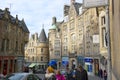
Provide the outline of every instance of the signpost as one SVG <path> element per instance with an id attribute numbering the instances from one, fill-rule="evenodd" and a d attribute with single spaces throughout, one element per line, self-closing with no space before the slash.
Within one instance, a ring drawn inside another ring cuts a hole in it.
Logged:
<path id="1" fill-rule="evenodd" d="M 86 8 L 100 7 L 105 6 L 106 8 L 106 29 L 107 37 L 108 47 L 107 45 L 108 53 L 108 59 L 107 60 L 108 64 L 107 62 L 108 68 L 107 67 L 108 71 L 107 69 L 108 76 L 108 80 L 112 80 L 111 70 L 112 72 L 111 67 L 111 53 L 110 40 L 110 32 L 109 19 L 109 0 L 83 0 L 83 7 Z"/>

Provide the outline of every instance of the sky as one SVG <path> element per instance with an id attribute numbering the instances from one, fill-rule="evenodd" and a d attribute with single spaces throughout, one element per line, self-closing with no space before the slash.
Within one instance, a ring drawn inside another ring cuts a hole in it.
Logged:
<path id="1" fill-rule="evenodd" d="M 0 0 L 0 9 L 4 10 L 6 7 L 9 8 L 10 13 L 13 17 L 17 17 L 15 16 L 18 15 L 18 19 L 20 20 L 24 19 L 25 22 L 30 32 L 30 35 L 36 33 L 36 31 L 39 35 L 41 31 L 41 30 L 43 27 L 44 24 L 44 28 L 47 36 L 48 32 L 49 28 L 50 29 L 52 22 L 52 17 L 54 17 L 54 15 L 57 19 L 57 21 L 62 21 L 63 19 L 63 8 L 65 4 L 71 5 L 70 4 L 70 0 Z M 83 1 L 81 0 L 77 0 L 75 1 L 80 3 Z"/>

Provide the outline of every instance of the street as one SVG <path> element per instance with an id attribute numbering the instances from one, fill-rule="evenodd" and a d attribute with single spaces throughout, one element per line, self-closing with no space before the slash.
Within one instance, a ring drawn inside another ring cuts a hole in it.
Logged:
<path id="1" fill-rule="evenodd" d="M 88 80 L 104 80 L 96 76 L 93 76 L 89 75 L 88 78 Z"/>
<path id="2" fill-rule="evenodd" d="M 88 78 L 88 80 L 104 80 L 96 76 L 93 76 L 89 75 Z M 44 78 L 44 74 L 35 74 L 37 75 L 43 80 Z"/>

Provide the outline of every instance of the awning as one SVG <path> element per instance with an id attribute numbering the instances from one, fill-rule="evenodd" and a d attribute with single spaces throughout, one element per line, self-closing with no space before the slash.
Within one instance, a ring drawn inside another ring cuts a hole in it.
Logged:
<path id="1" fill-rule="evenodd" d="M 35 63 L 33 63 L 29 65 L 29 67 L 33 67 L 37 64 Z"/>

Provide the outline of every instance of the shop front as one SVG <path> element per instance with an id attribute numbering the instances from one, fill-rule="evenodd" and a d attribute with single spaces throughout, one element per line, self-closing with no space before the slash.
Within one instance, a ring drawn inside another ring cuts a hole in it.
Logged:
<path id="1" fill-rule="evenodd" d="M 93 62 L 93 58 L 91 57 L 86 57 L 84 58 L 85 64 L 85 68 L 87 71 L 89 75 L 94 75 L 94 70 L 93 66 L 94 68 Z"/>
<path id="2" fill-rule="evenodd" d="M 15 72 L 15 61 L 16 61 L 14 56 L 0 56 L 0 73 L 1 73 L 5 75 L 9 73 L 11 73 Z"/>
<path id="3" fill-rule="evenodd" d="M 62 68 L 68 68 L 69 66 L 69 57 L 67 56 L 63 56 L 62 59 Z"/>

